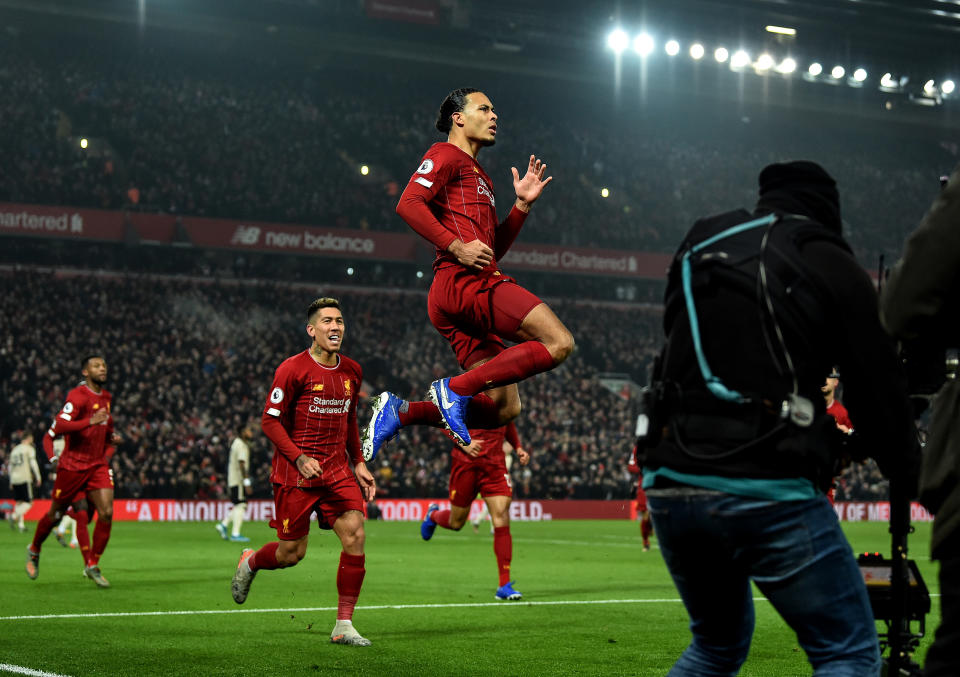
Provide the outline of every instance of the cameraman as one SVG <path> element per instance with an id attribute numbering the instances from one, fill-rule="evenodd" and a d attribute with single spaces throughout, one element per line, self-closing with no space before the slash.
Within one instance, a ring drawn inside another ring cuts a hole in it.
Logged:
<path id="1" fill-rule="evenodd" d="M 668 340 L 657 362 L 648 407 L 652 412 L 650 434 L 641 440 L 645 489 L 662 553 L 689 614 L 693 640 L 674 666 L 670 675 L 735 675 L 747 656 L 754 625 L 751 579 L 796 633 L 817 675 L 879 675 L 880 655 L 874 619 L 863 579 L 825 494 L 847 438 L 826 413 L 821 387 L 832 364 L 842 365 L 846 379 L 846 400 L 860 440 L 887 475 L 906 471 L 915 436 L 903 379 L 893 343 L 880 326 L 875 287 L 842 238 L 839 198 L 833 178 L 813 162 L 792 162 L 767 166 L 759 175 L 760 195 L 755 211 L 737 210 L 697 221 L 685 238 L 670 267 L 665 299 L 664 328 Z"/>
<path id="2" fill-rule="evenodd" d="M 960 348 L 960 176 L 960 167 L 952 175 L 915 232 L 907 240 L 903 257 L 891 274 L 883 296 L 881 309 L 884 323 L 892 335 L 903 340 L 919 339 L 945 346 Z M 929 434 L 920 477 L 920 500 L 935 515 L 932 538 L 932 558 L 940 561 L 941 623 L 936 632 L 935 641 L 927 653 L 924 671 L 925 677 L 960 676 L 960 445 L 960 381 L 952 378 L 944 384 L 934 399 Z"/>

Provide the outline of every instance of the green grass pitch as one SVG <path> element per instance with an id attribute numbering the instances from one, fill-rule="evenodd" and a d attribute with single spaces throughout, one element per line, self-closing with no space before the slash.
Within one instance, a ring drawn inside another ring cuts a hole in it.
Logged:
<path id="1" fill-rule="evenodd" d="M 433 541 L 423 543 L 416 523 L 370 522 L 367 526 L 367 574 L 354 621 L 359 631 L 374 642 L 370 649 L 329 644 L 336 608 L 335 573 L 340 547 L 332 532 L 313 531 L 306 559 L 293 569 L 259 572 L 245 605 L 235 605 L 228 589 L 241 546 L 220 540 L 211 523 L 116 523 L 101 567 L 113 587 L 102 591 L 81 575 L 81 556 L 49 538 L 43 550 L 39 578 L 31 582 L 23 571 L 24 550 L 30 535 L 0 530 L 0 663 L 61 675 L 452 675 L 664 675 L 688 642 L 687 618 L 658 551 L 641 552 L 637 523 L 625 521 L 565 521 L 513 524 L 514 552 L 513 571 L 523 602 L 495 602 L 496 569 L 488 525 L 475 535 L 469 527 L 458 533 L 438 529 Z M 804 675 L 812 672 L 794 637 L 766 601 L 756 601 L 757 624 L 750 656 L 741 674 L 756 676 Z M 886 523 L 858 523 L 844 525 L 854 550 L 890 552 Z M 936 564 L 929 561 L 929 524 L 920 524 L 909 544 L 932 593 L 936 593 Z M 247 523 L 244 530 L 256 548 L 274 534 L 264 523 Z M 927 633 L 917 657 L 921 659 L 939 619 L 938 597 L 934 596 Z"/>

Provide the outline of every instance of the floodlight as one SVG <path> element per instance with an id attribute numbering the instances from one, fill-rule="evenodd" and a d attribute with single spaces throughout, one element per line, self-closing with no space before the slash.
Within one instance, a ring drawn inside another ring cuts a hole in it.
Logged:
<path id="1" fill-rule="evenodd" d="M 796 61 L 788 56 L 780 63 L 776 70 L 782 73 L 787 74 L 795 72 L 797 65 Z"/>
<path id="2" fill-rule="evenodd" d="M 935 84 L 933 79 L 929 79 L 923 86 L 923 90 L 926 95 L 931 96 L 936 93 L 936 89 Z"/>
<path id="3" fill-rule="evenodd" d="M 85 150 L 88 146 L 88 140 L 85 138 L 81 138 L 80 143 L 80 147 Z"/>
<path id="4" fill-rule="evenodd" d="M 601 195 L 604 199 L 605 198 L 609 197 L 610 192 L 608 188 L 605 187 L 601 189 Z"/>
<path id="5" fill-rule="evenodd" d="M 665 45 L 665 52 L 670 56 L 675 56 L 679 53 L 680 49 L 679 43 L 675 40 L 669 40 Z"/>
<path id="6" fill-rule="evenodd" d="M 892 74 L 888 72 L 883 75 L 880 81 L 881 87 L 888 88 L 896 88 L 898 85 L 897 81 L 892 78 Z"/>
<path id="7" fill-rule="evenodd" d="M 845 73 L 845 69 L 842 66 L 838 65 L 834 66 L 831 72 L 832 78 L 839 79 L 843 77 Z"/>
<path id="8" fill-rule="evenodd" d="M 650 54 L 654 48 L 654 42 L 651 36 L 645 33 L 641 33 L 636 36 L 633 41 L 633 48 L 636 53 L 641 56 L 644 57 Z"/>
<path id="9" fill-rule="evenodd" d="M 731 58 L 731 68 L 742 68 L 746 66 L 750 63 L 750 56 L 745 50 L 739 50 L 733 54 Z"/>
<path id="10" fill-rule="evenodd" d="M 757 59 L 756 66 L 757 70 L 764 71 L 768 70 L 773 67 L 774 63 L 774 59 L 771 55 L 764 53 Z"/>
<path id="11" fill-rule="evenodd" d="M 715 50 L 714 55 L 716 61 L 721 63 L 725 62 L 728 58 L 729 54 L 727 49 L 723 47 L 720 47 Z"/>
<path id="12" fill-rule="evenodd" d="M 619 28 L 614 30 L 608 35 L 607 42 L 607 47 L 619 54 L 623 52 L 629 45 L 629 37 L 626 32 Z"/>
<path id="13" fill-rule="evenodd" d="M 808 73 L 812 76 L 818 76 L 822 73 L 823 69 L 821 64 L 815 62 L 810 65 L 808 69 Z"/>
<path id="14" fill-rule="evenodd" d="M 862 82 L 866 80 L 868 75 L 865 69 L 859 68 L 855 70 L 853 76 L 854 80 L 858 82 Z"/>
<path id="15" fill-rule="evenodd" d="M 354 273 L 354 268 L 352 267 L 348 267 L 346 271 L 347 273 L 347 275 L 352 276 Z"/>
<path id="16" fill-rule="evenodd" d="M 369 169 L 368 165 L 363 164 L 365 165 L 361 165 L 360 170 L 360 174 L 364 176 L 368 175 L 370 170 Z"/>
<path id="17" fill-rule="evenodd" d="M 705 51 L 703 45 L 699 43 L 694 43 L 690 48 L 689 53 L 691 57 L 695 60 L 701 59 L 704 55 Z"/>
<path id="18" fill-rule="evenodd" d="M 955 82 L 952 80 L 945 80 L 941 86 L 941 92 L 948 95 L 953 93 L 955 89 Z"/>
<path id="19" fill-rule="evenodd" d="M 785 35 L 791 36 L 795 36 L 797 32 L 796 29 L 788 27 L 784 27 L 773 25 L 767 25 L 764 29 L 768 32 Z"/>
<path id="20" fill-rule="evenodd" d="M 416 277 L 419 279 L 421 279 L 424 277 L 424 273 L 423 272 L 418 270 L 416 273 Z"/>

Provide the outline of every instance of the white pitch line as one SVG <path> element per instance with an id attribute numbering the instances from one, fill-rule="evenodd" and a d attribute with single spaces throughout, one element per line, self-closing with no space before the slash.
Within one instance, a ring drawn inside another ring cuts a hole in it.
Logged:
<path id="1" fill-rule="evenodd" d="M 205 610 L 181 610 L 159 611 L 51 614 L 38 615 L 0 616 L 0 621 L 45 620 L 54 619 L 97 618 L 165 616 L 233 614 L 254 613 L 277 613 L 331 611 L 338 610 L 336 606 L 329 607 L 277 608 L 252 609 L 248 608 Z M 668 599 L 626 599 L 604 600 L 568 600 L 517 602 L 508 603 L 504 602 L 450 603 L 358 606 L 357 611 L 405 609 L 497 607 L 519 607 L 569 605 L 623 604 L 681 603 L 678 597 Z"/>
<path id="2" fill-rule="evenodd" d="M 178 616 L 263 613 L 293 613 L 328 611 L 335 611 L 339 607 L 270 608 L 256 609 L 251 608 L 233 609 L 152 611 L 133 612 L 80 613 L 8 616 L 0 616 L 0 621 L 44 620 L 61 619 L 146 617 L 157 616 Z M 484 607 L 517 608 L 537 606 L 588 605 L 680 603 L 680 598 L 660 598 L 654 599 L 563 600 L 541 601 L 451 603 L 356 606 L 357 611 L 422 609 L 437 608 L 473 608 Z M 761 596 L 753 598 L 753 602 L 767 602 L 767 598 Z M 936 593 L 929 597 L 940 597 Z"/>
<path id="3" fill-rule="evenodd" d="M 0 672 L 6 672 L 34 677 L 68 677 L 58 673 L 47 672 L 10 664 L 0 663 Z"/>

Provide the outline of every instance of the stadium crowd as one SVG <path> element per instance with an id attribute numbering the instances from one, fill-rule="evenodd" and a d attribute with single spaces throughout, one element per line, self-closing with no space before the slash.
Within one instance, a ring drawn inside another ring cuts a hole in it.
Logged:
<path id="1" fill-rule="evenodd" d="M 433 128 L 435 109 L 445 93 L 417 80 L 329 69 L 312 71 L 246 59 L 231 70 L 199 55 L 179 56 L 156 49 L 131 49 L 128 59 L 108 58 L 85 45 L 61 45 L 42 57 L 22 48 L 16 38 L 0 37 L 0 83 L 7 94 L 0 103 L 0 116 L 21 132 L 0 139 L 0 200 L 130 209 L 376 230 L 406 230 L 393 210 L 397 197 L 428 145 L 440 138 Z M 538 92 L 525 92 L 506 78 L 489 92 L 501 110 L 498 148 L 481 159 L 503 195 L 510 193 L 509 166 L 522 164 L 531 151 L 542 155 L 559 182 L 524 229 L 525 241 L 669 252 L 692 221 L 720 204 L 752 204 L 757 167 L 786 158 L 812 155 L 838 178 L 849 237 L 861 261 L 872 268 L 879 253 L 894 256 L 936 189 L 936 175 L 956 163 L 957 146 L 940 142 L 934 132 L 911 143 L 880 144 L 863 120 L 823 119 L 824 133 L 811 136 L 810 124 L 771 114 L 752 117 L 712 110 L 709 124 L 651 105 L 639 114 L 606 110 L 602 135 L 583 123 L 595 102 L 572 99 L 542 115 Z M 86 150 L 79 147 L 80 136 L 90 139 Z"/>
<path id="2" fill-rule="evenodd" d="M 0 309 L 11 323 L 0 347 L 2 390 L 0 446 L 5 454 L 14 431 L 29 430 L 39 439 L 79 376 L 80 359 L 89 352 L 104 352 L 110 371 L 107 388 L 113 392 L 118 430 L 124 438 L 113 460 L 118 497 L 224 498 L 226 455 L 236 426 L 258 421 L 273 370 L 284 358 L 306 348 L 302 311 L 317 292 L 316 286 L 113 274 L 60 275 L 33 271 L 5 276 Z M 636 479 L 626 469 L 632 442 L 634 403 L 627 392 L 616 394 L 601 383 L 599 375 L 613 371 L 643 385 L 661 340 L 660 311 L 631 306 L 552 300 L 551 305 L 565 322 L 590 329 L 577 334 L 577 353 L 565 366 L 520 385 L 525 409 L 517 423 L 524 446 L 533 454 L 531 465 L 511 470 L 517 498 L 631 498 Z M 407 398 L 420 399 L 428 382 L 456 368 L 451 352 L 426 319 L 423 291 L 333 290 L 342 300 L 347 322 L 346 353 L 364 366 L 367 394 L 388 388 Z M 451 442 L 437 430 L 415 427 L 404 429 L 375 463 L 381 497 L 436 497 L 446 495 Z M 883 496 L 887 486 L 867 468 L 853 466 L 841 481 L 841 496 L 852 499 Z M 269 452 L 266 439 L 259 435 L 254 444 L 254 486 L 258 497 L 269 497 Z M 367 420 L 366 401 L 361 400 L 360 421 Z"/>

